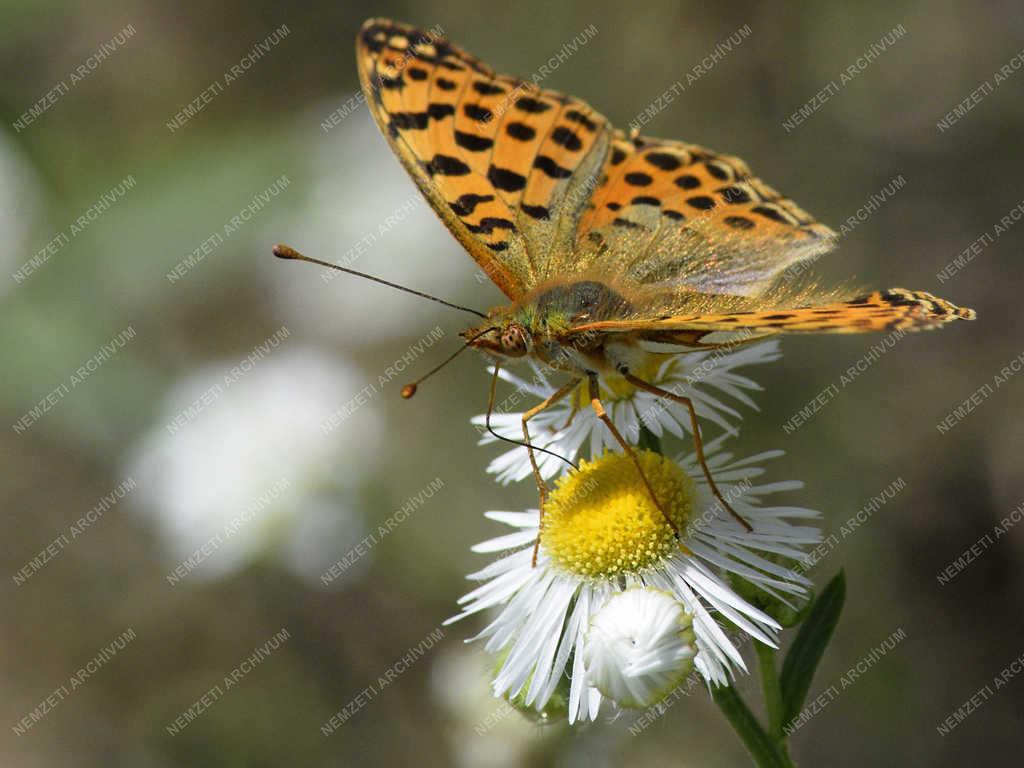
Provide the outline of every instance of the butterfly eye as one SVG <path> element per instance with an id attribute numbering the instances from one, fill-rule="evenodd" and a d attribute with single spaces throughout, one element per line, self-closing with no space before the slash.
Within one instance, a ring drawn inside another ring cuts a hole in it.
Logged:
<path id="1" fill-rule="evenodd" d="M 517 356 L 525 355 L 527 348 L 525 329 L 517 324 L 511 324 L 502 333 L 500 339 L 502 350 L 505 354 Z"/>

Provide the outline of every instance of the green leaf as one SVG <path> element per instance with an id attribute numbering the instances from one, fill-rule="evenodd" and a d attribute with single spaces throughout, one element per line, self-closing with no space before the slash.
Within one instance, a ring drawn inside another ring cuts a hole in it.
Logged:
<path id="1" fill-rule="evenodd" d="M 829 583 L 813 603 L 784 661 L 780 678 L 780 685 L 783 702 L 783 725 L 788 724 L 799 714 L 803 706 L 815 672 L 837 624 L 844 604 L 846 591 L 845 575 L 842 569 Z"/>
<path id="2" fill-rule="evenodd" d="M 732 686 L 712 686 L 712 695 L 713 699 L 740 737 L 758 768 L 792 768 L 792 762 L 775 741 L 766 732 Z"/>

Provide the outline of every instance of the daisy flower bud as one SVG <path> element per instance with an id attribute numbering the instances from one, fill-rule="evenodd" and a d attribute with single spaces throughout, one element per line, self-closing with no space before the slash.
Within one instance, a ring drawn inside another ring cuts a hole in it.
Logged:
<path id="1" fill-rule="evenodd" d="M 592 619 L 585 640 L 585 662 L 592 684 L 605 696 L 623 708 L 644 708 L 659 702 L 684 680 L 693 669 L 696 650 L 694 633 L 691 627 L 691 617 L 680 602 L 667 592 L 651 588 L 632 588 L 611 597 Z"/>

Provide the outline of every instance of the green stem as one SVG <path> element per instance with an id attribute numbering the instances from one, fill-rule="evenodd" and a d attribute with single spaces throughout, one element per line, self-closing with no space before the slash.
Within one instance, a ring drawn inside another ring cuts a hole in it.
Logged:
<path id="1" fill-rule="evenodd" d="M 663 455 L 661 443 L 659 438 L 645 426 L 641 423 L 639 438 L 637 448 L 650 450 Z"/>
<path id="2" fill-rule="evenodd" d="M 774 650 L 755 641 L 761 670 L 766 706 L 771 724 L 770 733 L 766 732 L 732 686 L 713 687 L 712 694 L 714 700 L 739 736 L 759 768 L 795 768 L 788 754 L 785 737 L 782 730 L 783 708 L 782 697 L 774 661 Z M 637 447 L 663 453 L 660 439 L 642 424 Z"/>
<path id="3" fill-rule="evenodd" d="M 776 651 L 770 647 L 755 640 L 754 644 L 760 669 L 762 686 L 769 723 L 769 733 L 785 750 L 785 735 L 783 731 L 783 700 L 775 662 Z"/>
<path id="4" fill-rule="evenodd" d="M 713 699 L 735 730 L 759 768 L 794 768 L 792 761 L 763 728 L 732 686 L 713 686 L 712 691 Z"/>

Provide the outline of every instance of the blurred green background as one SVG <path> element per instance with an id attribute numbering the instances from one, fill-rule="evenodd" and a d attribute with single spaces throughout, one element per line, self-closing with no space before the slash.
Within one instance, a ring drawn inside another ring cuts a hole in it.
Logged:
<path id="1" fill-rule="evenodd" d="M 1020 764 L 1024 674 L 994 690 L 992 680 L 1024 652 L 1024 526 L 992 529 L 1023 503 L 1024 375 L 992 378 L 1024 352 L 1020 209 L 997 237 L 996 225 L 1023 202 L 1024 10 L 1018 3 L 817 3 L 799 8 L 759 3 L 312 3 L 226 2 L 202 8 L 157 1 L 113 3 L 7 2 L 0 5 L 0 323 L 3 507 L 0 762 L 3 766 L 496 765 L 745 765 L 743 749 L 700 689 L 636 736 L 629 717 L 573 731 L 536 726 L 487 698 L 484 662 L 461 643 L 475 628 L 461 623 L 329 736 L 320 728 L 453 613 L 465 573 L 482 563 L 467 547 L 497 531 L 480 513 L 535 504 L 530 483 L 502 489 L 483 473 L 496 448 L 479 448 L 468 420 L 485 406 L 487 378 L 480 360 L 466 355 L 407 404 L 397 389 L 453 349 L 463 316 L 385 289 L 272 259 L 269 246 L 279 241 L 478 308 L 501 300 L 423 203 L 358 101 L 352 39 L 365 17 L 390 16 L 444 32 L 497 69 L 527 77 L 592 24 L 596 31 L 543 85 L 578 94 L 623 127 L 680 79 L 687 88 L 643 127 L 648 135 L 686 139 L 744 157 L 757 173 L 836 229 L 899 176 L 899 190 L 850 227 L 838 251 L 815 265 L 824 278 L 929 290 L 978 311 L 978 321 L 900 340 L 791 435 L 782 425 L 882 339 L 865 337 L 785 339 L 782 363 L 748 372 L 764 385 L 760 413 L 746 412 L 741 452 L 784 448 L 771 477 L 807 481 L 791 501 L 820 509 L 837 545 L 814 570 L 819 583 L 844 566 L 849 580 L 848 608 L 810 694 L 824 692 L 888 635 L 902 629 L 906 637 L 794 736 L 795 754 L 806 766 Z M 840 526 L 901 477 L 905 488 L 847 537 Z M 747 24 L 751 34 L 696 81 L 685 81 L 717 45 Z M 901 23 L 905 33 L 847 82 L 839 76 Z M 937 727 L 985 685 L 993 689 L 976 712 L 943 735 Z M 986 385 L 980 404 L 944 434 L 935 426 Z M 795 128 L 783 123 L 833 81 L 840 86 Z M 174 721 L 218 684 L 223 691 L 185 728 Z M 965 249 L 986 236 L 976 256 L 943 281 L 937 275 Z M 936 576 L 978 541 L 979 554 L 944 584 Z M 942 130 L 936 124 L 981 86 L 977 103 Z M 256 653 L 258 662 L 227 690 L 224 679 Z M 190 119 L 176 117 L 204 93 L 211 97 Z M 224 76 L 256 49 L 239 76 Z"/>

